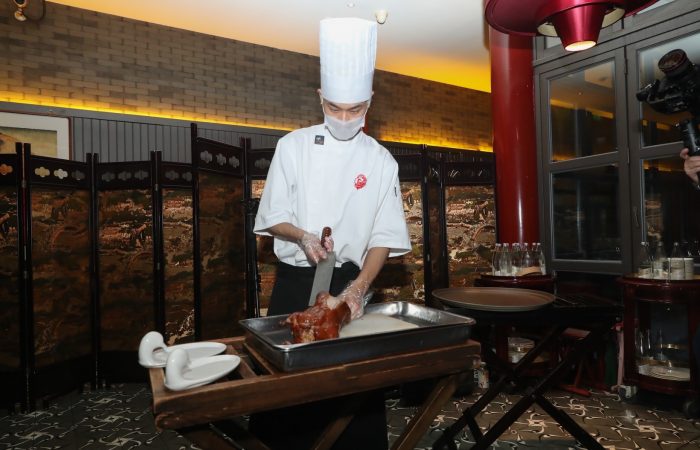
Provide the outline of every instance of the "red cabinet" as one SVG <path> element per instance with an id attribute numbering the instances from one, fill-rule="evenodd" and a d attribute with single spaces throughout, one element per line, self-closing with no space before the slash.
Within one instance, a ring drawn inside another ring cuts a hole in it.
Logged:
<path id="1" fill-rule="evenodd" d="M 700 392 L 698 368 L 693 356 L 693 338 L 700 323 L 700 279 L 686 280 L 665 280 L 645 279 L 627 276 L 617 279 L 623 290 L 624 310 L 624 383 L 647 390 L 672 395 L 684 396 L 688 398 L 684 406 L 687 414 L 689 408 L 697 408 L 697 399 Z"/>

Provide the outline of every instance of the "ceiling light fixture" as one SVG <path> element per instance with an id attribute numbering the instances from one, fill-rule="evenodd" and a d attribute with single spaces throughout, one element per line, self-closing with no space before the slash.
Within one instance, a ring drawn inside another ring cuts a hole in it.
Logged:
<path id="1" fill-rule="evenodd" d="M 558 37 L 567 51 L 580 51 L 596 46 L 600 29 L 609 26 L 623 18 L 649 6 L 659 0 L 531 0 L 527 1 L 517 0 L 488 0 L 485 13 L 486 20 L 493 28 L 504 33 L 528 36 L 540 35 Z"/>

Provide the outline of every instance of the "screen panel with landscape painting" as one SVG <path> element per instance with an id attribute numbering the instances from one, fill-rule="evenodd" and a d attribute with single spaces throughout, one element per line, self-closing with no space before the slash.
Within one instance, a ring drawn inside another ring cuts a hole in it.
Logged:
<path id="1" fill-rule="evenodd" d="M 202 171 L 199 175 L 199 215 L 201 274 L 201 311 L 202 337 L 206 339 L 228 337 L 240 332 L 238 321 L 246 317 L 245 304 L 245 221 L 242 201 L 244 197 L 244 182 L 242 178 Z"/>
<path id="2" fill-rule="evenodd" d="M 468 185 L 466 186 L 447 186 L 445 192 L 448 261 L 450 286 L 473 286 L 474 279 L 478 277 L 479 273 L 490 270 L 490 256 L 495 243 L 496 222 L 494 188 L 490 185 Z"/>
<path id="3" fill-rule="evenodd" d="M 389 258 L 373 285 L 375 292 L 373 301 L 405 301 L 422 303 L 425 295 L 423 255 L 423 209 L 420 182 L 401 182 L 401 189 L 405 216 L 408 228 L 412 251 L 399 257 Z"/>
<path id="4" fill-rule="evenodd" d="M 166 345 L 194 341 L 194 270 L 193 247 L 193 198 L 191 189 L 163 188 L 162 193 L 162 215 L 164 266 L 164 302 Z"/>
<path id="5" fill-rule="evenodd" d="M 32 267 L 34 345 L 36 367 L 40 367 L 92 354 L 91 329 L 91 300 L 89 270 L 91 247 L 89 228 L 90 198 L 87 190 L 36 188 L 31 191 Z"/>
<path id="6" fill-rule="evenodd" d="M 0 185 L 0 332 L 3 336 L 0 340 L 0 372 L 19 370 L 20 362 L 20 329 L 19 262 L 17 216 L 17 204 L 18 198 L 16 186 L 6 186 Z M 0 177 L 10 176 L 10 172 L 5 172 Z"/>
<path id="7" fill-rule="evenodd" d="M 103 351 L 136 351 L 141 338 L 145 333 L 154 329 L 153 256 L 152 196 L 150 189 L 127 189 L 99 192 L 99 278 L 100 282 L 101 344 Z"/>
<path id="8" fill-rule="evenodd" d="M 262 315 L 264 316 L 266 311 L 269 306 L 269 301 L 276 278 L 277 258 L 274 253 L 274 239 L 270 236 L 256 235 L 256 244 L 257 268 L 260 279 L 260 290 L 258 293 L 258 299 Z M 264 188 L 265 180 L 262 179 L 258 180 L 252 180 L 251 187 L 252 197 L 259 199 L 262 195 Z"/>

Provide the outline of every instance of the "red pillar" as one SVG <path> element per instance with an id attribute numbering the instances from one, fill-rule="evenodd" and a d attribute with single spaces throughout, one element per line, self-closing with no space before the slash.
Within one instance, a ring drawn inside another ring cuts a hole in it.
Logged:
<path id="1" fill-rule="evenodd" d="M 535 118 L 532 59 L 532 38 L 504 34 L 489 27 L 491 66 L 492 114 L 494 139 L 493 144 L 496 167 L 497 237 L 500 242 L 532 242 L 539 241 L 539 225 Z"/>

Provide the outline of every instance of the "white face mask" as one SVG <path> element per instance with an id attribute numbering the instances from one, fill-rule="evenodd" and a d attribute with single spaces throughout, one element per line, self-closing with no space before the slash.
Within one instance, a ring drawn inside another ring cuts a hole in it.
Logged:
<path id="1" fill-rule="evenodd" d="M 324 122 L 325 126 L 334 138 L 340 141 L 348 141 L 355 137 L 360 131 L 365 124 L 365 114 L 358 118 L 345 121 L 340 120 L 324 113 L 325 120 Z"/>

